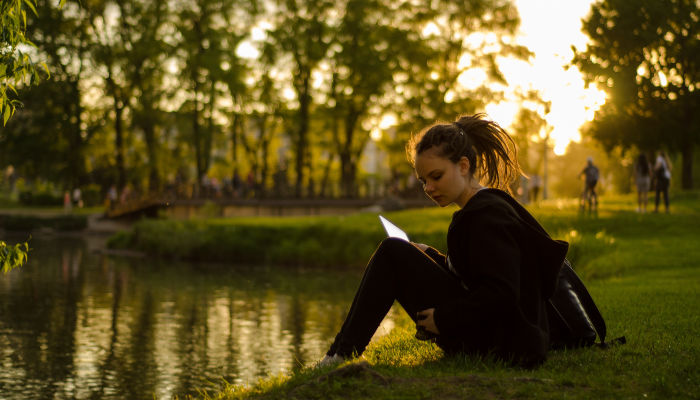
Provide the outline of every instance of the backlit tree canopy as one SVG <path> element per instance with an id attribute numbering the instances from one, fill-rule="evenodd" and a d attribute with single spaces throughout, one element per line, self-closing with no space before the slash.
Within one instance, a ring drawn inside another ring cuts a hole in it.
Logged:
<path id="1" fill-rule="evenodd" d="M 429 121 L 454 118 L 457 114 L 475 112 L 502 95 L 490 83 L 506 84 L 495 60 L 500 56 L 528 57 L 529 52 L 513 40 L 520 18 L 511 0 L 440 0 L 432 2 L 376 0 L 221 0 L 139 0 L 71 2 L 60 8 L 58 0 L 36 0 L 38 16 L 27 21 L 27 37 L 36 44 L 35 56 L 47 60 L 52 73 L 51 83 L 23 89 L 32 105 L 50 97 L 49 106 L 23 110 L 0 131 L 0 167 L 10 165 L 27 180 L 48 180 L 63 189 L 95 183 L 104 191 L 111 185 L 155 192 L 185 184 L 189 195 L 196 196 L 212 179 L 231 182 L 245 179 L 258 196 L 277 189 L 274 179 L 298 197 L 316 193 L 347 197 L 357 196 L 368 173 L 362 165 L 371 133 L 383 129 L 387 142 L 404 143 L 409 134 Z M 390 157 L 389 168 L 375 179 L 389 179 L 406 172 L 408 163 Z M 31 161 L 39 142 L 52 157 Z M 389 143 L 381 151 L 395 152 Z M 389 115 L 393 125 L 382 125 Z M 478 69 L 484 74 L 465 74 Z M 323 181 L 323 188 L 311 190 Z M 30 140 L 45 135 L 42 141 Z"/>
<path id="2" fill-rule="evenodd" d="M 692 186 L 693 149 L 700 141 L 700 74 L 700 9 L 697 0 L 605 0 L 592 5 L 591 13 L 584 21 L 584 32 L 592 39 L 586 49 L 577 49 L 573 63 L 580 68 L 587 80 L 606 90 L 609 94 L 608 99 L 588 128 L 588 132 L 609 149 L 618 146 L 625 148 L 635 147 L 643 151 L 665 149 L 682 154 L 682 180 L 684 189 Z"/>

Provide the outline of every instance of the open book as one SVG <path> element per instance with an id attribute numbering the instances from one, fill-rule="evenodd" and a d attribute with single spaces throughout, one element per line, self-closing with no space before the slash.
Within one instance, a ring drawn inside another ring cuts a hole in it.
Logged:
<path id="1" fill-rule="evenodd" d="M 405 232 L 385 218 L 379 214 L 379 218 L 389 237 L 394 237 L 409 241 L 408 235 Z"/>

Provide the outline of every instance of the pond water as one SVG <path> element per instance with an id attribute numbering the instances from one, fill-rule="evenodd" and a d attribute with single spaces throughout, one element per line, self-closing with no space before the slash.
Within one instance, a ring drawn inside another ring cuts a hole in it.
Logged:
<path id="1" fill-rule="evenodd" d="M 105 238 L 53 237 L 31 239 L 30 261 L 25 266 L 0 277 L 0 399 L 46 399 L 146 399 L 196 395 L 198 390 L 211 391 L 221 389 L 224 381 L 250 385 L 262 377 L 289 372 L 311 364 L 321 358 L 341 325 L 361 276 L 361 271 L 334 272 L 296 268 L 255 267 L 230 264 L 195 264 L 150 259 L 109 256 L 97 251 L 104 246 Z M 377 335 L 388 333 L 392 325 L 392 313 L 378 330 Z"/>

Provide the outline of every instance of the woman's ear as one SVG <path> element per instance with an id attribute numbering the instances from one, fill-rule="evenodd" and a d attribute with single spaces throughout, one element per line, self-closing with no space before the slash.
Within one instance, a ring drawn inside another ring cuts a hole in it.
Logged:
<path id="1" fill-rule="evenodd" d="M 465 176 L 469 174 L 471 170 L 471 166 L 469 161 L 467 157 L 463 156 L 459 159 L 458 163 L 460 170 L 461 175 Z"/>

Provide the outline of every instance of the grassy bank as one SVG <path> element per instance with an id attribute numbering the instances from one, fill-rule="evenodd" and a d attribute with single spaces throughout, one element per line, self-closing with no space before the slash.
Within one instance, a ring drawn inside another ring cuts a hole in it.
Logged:
<path id="1" fill-rule="evenodd" d="M 202 396 L 213 398 L 297 398 L 301 399 L 352 398 L 420 399 L 425 398 L 549 398 L 556 399 L 625 398 L 691 399 L 700 397 L 700 312 L 700 193 L 686 193 L 673 197 L 672 214 L 636 214 L 631 197 L 604 198 L 598 216 L 580 215 L 573 201 L 547 203 L 530 209 L 554 237 L 571 241 L 569 257 L 589 288 L 608 324 L 609 338 L 627 335 L 628 344 L 605 350 L 594 348 L 552 352 L 545 365 L 533 371 L 504 366 L 497 362 L 466 357 L 446 358 L 435 346 L 414 340 L 412 322 L 401 312 L 395 330 L 371 345 L 365 355 L 368 364 L 354 362 L 332 369 L 306 369 L 293 375 L 271 377 L 252 386 L 227 386 L 219 393 Z M 211 259 L 230 262 L 238 260 L 324 266 L 361 266 L 383 235 L 374 214 L 360 214 L 353 217 L 176 221 L 154 221 L 138 223 L 133 233 L 116 238 L 113 242 L 157 254 L 196 259 Z M 414 239 L 444 248 L 445 229 L 454 210 L 427 209 L 387 213 L 388 217 L 408 231 Z"/>
<path id="2" fill-rule="evenodd" d="M 222 219 L 162 220 L 143 220 L 136 223 L 132 230 L 119 233 L 111 238 L 108 244 L 111 248 L 137 250 L 152 256 L 197 261 L 256 264 L 268 264 L 313 267 L 364 267 L 368 257 L 385 236 L 375 213 L 359 213 L 347 216 L 297 217 L 274 218 L 259 217 Z M 690 234 L 695 227 L 687 223 L 700 213 L 700 194 L 693 192 L 675 196 L 672 214 L 636 214 L 631 197 L 605 198 L 597 217 L 579 213 L 574 200 L 548 202 L 529 209 L 554 238 L 566 240 L 572 244 L 568 256 L 583 276 L 607 276 L 618 273 L 629 266 L 657 262 L 640 253 L 633 263 L 619 263 L 614 258 L 618 251 L 629 252 L 629 246 L 655 247 L 667 235 Z M 427 243 L 441 250 L 446 249 L 446 229 L 456 208 L 435 208 L 384 213 L 387 217 L 406 230 L 413 241 Z M 619 236 L 627 239 L 619 242 Z"/>
<path id="3" fill-rule="evenodd" d="M 445 357 L 436 346 L 414 340 L 411 320 L 400 312 L 396 328 L 390 334 L 371 344 L 364 356 L 368 363 L 352 362 L 330 369 L 306 369 L 293 375 L 271 377 L 252 386 L 225 386 L 220 393 L 202 394 L 205 398 L 228 399 L 246 398 L 279 399 L 375 398 L 386 399 L 462 398 L 641 399 L 691 399 L 700 397 L 700 342 L 700 249 L 697 244 L 700 221 L 700 197 L 696 192 L 674 197 L 673 214 L 639 214 L 634 212 L 631 198 L 606 199 L 598 216 L 579 215 L 573 202 L 553 202 L 530 209 L 554 237 L 571 240 L 571 256 L 607 321 L 609 337 L 627 335 L 628 344 L 605 350 L 594 348 L 552 352 L 545 365 L 534 371 L 505 366 L 497 362 L 466 357 Z M 268 220 L 244 221 L 191 221 L 201 234 L 209 229 L 237 231 L 255 230 L 257 235 L 266 230 L 275 238 L 265 240 L 269 247 L 278 240 L 287 241 L 286 246 L 294 247 L 294 237 L 302 242 L 313 232 L 331 236 L 318 240 L 316 245 L 325 250 L 325 243 L 341 242 L 351 248 L 343 260 L 348 265 L 363 264 L 369 252 L 383 236 L 377 229 L 376 216 L 372 214 L 353 217 Z M 444 228 L 450 219 L 451 210 L 428 209 L 387 214 L 418 240 L 443 245 Z M 136 235 L 144 235 L 158 223 L 144 223 Z M 341 255 L 340 246 L 329 250 Z M 172 228 L 177 222 L 160 222 Z M 305 259 L 300 252 L 296 263 Z M 286 236 L 277 230 L 292 232 Z M 274 258 L 259 259 L 272 262 Z"/>

